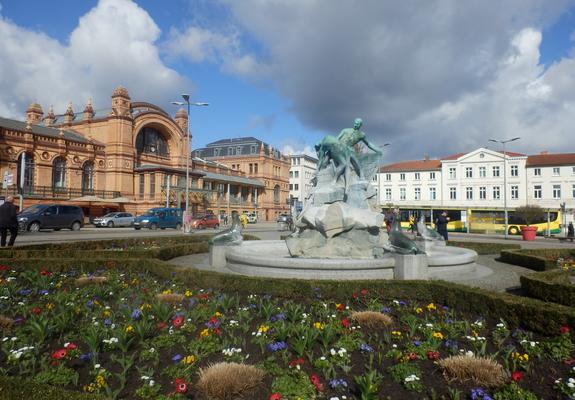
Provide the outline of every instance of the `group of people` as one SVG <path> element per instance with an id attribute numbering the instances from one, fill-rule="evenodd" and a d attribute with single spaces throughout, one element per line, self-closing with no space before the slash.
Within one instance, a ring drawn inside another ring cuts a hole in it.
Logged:
<path id="1" fill-rule="evenodd" d="M 450 219 L 445 211 L 436 218 L 434 222 L 437 231 L 447 242 L 448 238 L 447 224 L 449 223 Z M 386 214 L 385 219 L 386 228 L 388 233 L 391 231 L 393 225 L 396 221 L 400 222 L 401 220 L 399 209 L 395 208 Z M 415 214 L 410 214 L 409 219 L 409 228 L 412 233 L 417 233 L 417 223 Z"/>

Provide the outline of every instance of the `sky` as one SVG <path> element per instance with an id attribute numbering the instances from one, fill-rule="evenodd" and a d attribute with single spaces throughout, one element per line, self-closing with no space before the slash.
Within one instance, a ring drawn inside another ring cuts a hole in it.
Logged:
<path id="1" fill-rule="evenodd" d="M 533 154 L 543 151 L 575 153 L 575 0 L 465 0 L 413 0 L 402 2 L 391 0 L 174 0 L 165 3 L 155 0 L 0 0 L 0 116 L 23 120 L 28 104 L 36 100 L 46 110 L 53 103 L 56 114 L 63 113 L 69 101 L 80 112 L 91 98 L 95 109 L 110 108 L 112 90 L 120 85 L 127 88 L 133 101 L 149 101 L 174 114 L 178 109 L 169 102 L 181 100 L 180 93 L 190 93 L 193 101 L 210 103 L 210 107 L 193 107 L 190 118 L 194 149 L 223 138 L 254 136 L 286 152 L 313 153 L 313 145 L 328 133 L 334 135 L 360 117 L 365 121 L 362 129 L 375 144 L 392 143 L 383 153 L 387 162 L 443 156 L 490 146 L 488 139 L 522 138 L 507 147 L 511 151 Z"/>

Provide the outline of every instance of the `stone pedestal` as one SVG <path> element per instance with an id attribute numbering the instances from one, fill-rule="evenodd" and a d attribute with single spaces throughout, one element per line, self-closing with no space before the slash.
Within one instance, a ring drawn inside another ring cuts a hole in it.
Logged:
<path id="1" fill-rule="evenodd" d="M 409 255 L 405 255 L 395 254 L 394 279 L 405 280 L 428 279 L 428 268 L 427 257 L 425 254 Z"/>
<path id="2" fill-rule="evenodd" d="M 209 246 L 209 265 L 215 269 L 218 270 L 222 269 L 226 266 L 227 262 L 226 257 L 227 246 L 223 245 L 213 244 Z"/>

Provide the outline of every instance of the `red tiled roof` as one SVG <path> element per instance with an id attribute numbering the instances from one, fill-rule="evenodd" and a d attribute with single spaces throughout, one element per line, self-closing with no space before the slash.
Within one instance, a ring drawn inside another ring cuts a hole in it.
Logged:
<path id="1" fill-rule="evenodd" d="M 411 171 L 441 170 L 441 160 L 414 160 L 412 161 L 406 161 L 387 165 L 380 167 L 380 172 L 388 172 Z"/>
<path id="2" fill-rule="evenodd" d="M 527 167 L 542 166 L 575 165 L 575 153 L 564 153 L 562 154 L 547 154 L 529 155 L 527 159 L 526 165 Z"/>
<path id="3" fill-rule="evenodd" d="M 444 157 L 442 157 L 441 160 L 455 160 L 468 153 L 457 153 Z"/>

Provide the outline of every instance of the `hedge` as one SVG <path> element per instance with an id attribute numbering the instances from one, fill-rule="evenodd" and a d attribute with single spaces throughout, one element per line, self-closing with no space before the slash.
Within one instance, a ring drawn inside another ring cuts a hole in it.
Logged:
<path id="1" fill-rule="evenodd" d="M 505 250 L 501 251 L 500 260 L 504 262 L 521 266 L 532 269 L 536 271 L 542 271 L 557 269 L 556 258 L 575 257 L 575 250 L 565 249 L 524 249 L 522 250 Z"/>
<path id="2" fill-rule="evenodd" d="M 530 274 L 520 277 L 521 285 L 523 289 L 527 292 L 529 296 L 546 301 L 557 303 L 567 306 L 575 307 L 575 285 L 571 283 L 569 276 L 569 272 L 557 269 L 555 270 Z"/>
<path id="3" fill-rule="evenodd" d="M 107 398 L 100 395 L 68 391 L 61 388 L 44 384 L 39 384 L 27 379 L 23 379 L 15 377 L 10 377 L 0 376 L 0 400 L 36 399 L 35 398 L 46 400 L 103 400 Z"/>
<path id="4" fill-rule="evenodd" d="M 451 240 L 447 242 L 447 245 L 457 247 L 461 247 L 469 249 L 476 251 L 479 255 L 492 254 L 499 254 L 502 250 L 507 249 L 521 249 L 521 245 L 512 243 L 494 243 L 478 242 L 456 241 L 451 241 Z"/>

